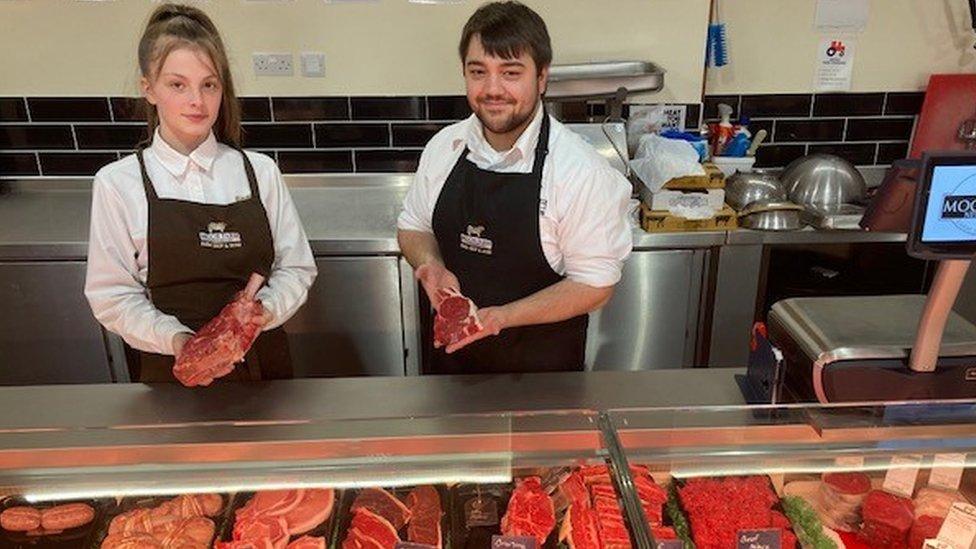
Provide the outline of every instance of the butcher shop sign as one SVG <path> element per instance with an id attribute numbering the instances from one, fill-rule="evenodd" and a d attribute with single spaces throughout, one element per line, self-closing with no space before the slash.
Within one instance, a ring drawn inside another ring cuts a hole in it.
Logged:
<path id="1" fill-rule="evenodd" d="M 205 248 L 218 249 L 229 249 L 242 247 L 242 240 L 240 232 L 226 231 L 226 223 L 222 222 L 210 222 L 207 227 L 207 231 L 199 231 L 200 246 Z"/>

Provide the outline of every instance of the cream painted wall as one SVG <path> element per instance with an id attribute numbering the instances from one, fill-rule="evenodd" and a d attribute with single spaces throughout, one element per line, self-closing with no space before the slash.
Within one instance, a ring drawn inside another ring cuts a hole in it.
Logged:
<path id="1" fill-rule="evenodd" d="M 229 50 L 240 95 L 352 95 L 455 94 L 463 92 L 455 48 L 463 23 L 481 2 L 469 0 L 451 5 L 422 5 L 400 0 L 331 4 L 318 0 L 295 0 L 288 2 L 251 2 L 240 0 L 213 0 L 201 4 L 219 26 Z M 146 0 L 120 0 L 101 2 L 70 0 L 0 0 L 0 95 L 136 95 L 135 47 L 142 27 L 154 4 Z M 651 97 L 656 101 L 697 102 L 701 92 L 708 0 L 527 0 L 546 20 L 553 38 L 556 63 L 620 59 L 647 59 L 667 69 L 666 90 Z M 327 78 L 279 77 L 254 77 L 250 65 L 251 52 L 293 52 L 297 69 L 299 52 L 308 50 L 326 53 Z"/>
<path id="2" fill-rule="evenodd" d="M 970 27 L 970 18 L 966 0 L 871 0 L 868 25 L 862 33 L 848 35 L 856 40 L 856 55 L 851 91 L 911 91 L 924 89 L 931 73 L 976 72 L 976 51 L 972 48 L 976 39 Z M 731 64 L 719 69 L 709 69 L 706 81 L 706 94 L 736 93 L 814 92 L 815 57 L 819 40 L 826 37 L 815 28 L 816 0 L 720 0 L 720 13 L 726 24 Z"/>

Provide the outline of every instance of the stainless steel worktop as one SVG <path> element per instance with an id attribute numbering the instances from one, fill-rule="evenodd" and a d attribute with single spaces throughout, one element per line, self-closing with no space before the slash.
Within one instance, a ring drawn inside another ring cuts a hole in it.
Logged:
<path id="1" fill-rule="evenodd" d="M 395 236 L 395 222 L 404 195 L 412 179 L 411 175 L 344 175 L 340 176 L 288 176 L 287 181 L 316 255 L 397 255 L 399 251 Z M 0 259 L 17 260 L 52 259 L 80 259 L 86 256 L 91 195 L 89 180 L 73 179 L 69 180 L 40 180 L 4 183 L 10 188 L 0 197 Z M 860 242 L 896 242 L 905 240 L 905 235 L 856 231 L 817 231 L 812 229 L 778 233 L 745 230 L 674 233 L 650 233 L 634 228 L 634 249 L 675 249 L 706 248 L 727 245 Z"/>

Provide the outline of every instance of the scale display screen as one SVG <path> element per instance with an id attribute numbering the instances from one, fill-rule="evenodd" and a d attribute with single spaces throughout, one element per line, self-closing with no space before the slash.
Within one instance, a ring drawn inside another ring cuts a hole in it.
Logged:
<path id="1" fill-rule="evenodd" d="M 972 258 L 976 253 L 976 154 L 956 152 L 925 154 L 916 196 L 912 232 L 909 237 L 908 250 L 912 256 L 927 259 Z"/>

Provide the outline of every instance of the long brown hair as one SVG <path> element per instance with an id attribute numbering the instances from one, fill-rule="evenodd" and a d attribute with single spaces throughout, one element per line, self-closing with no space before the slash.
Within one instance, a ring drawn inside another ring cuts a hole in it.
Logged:
<path id="1" fill-rule="evenodd" d="M 222 86 L 222 99 L 219 113 L 213 129 L 216 140 L 239 148 L 241 140 L 241 120 L 240 107 L 235 92 L 227 54 L 218 31 L 210 18 L 198 8 L 181 4 L 165 3 L 156 8 L 150 17 L 139 43 L 138 52 L 139 67 L 143 77 L 152 81 L 170 53 L 176 49 L 186 47 L 198 50 L 208 55 L 214 65 Z M 159 124 L 157 109 L 146 101 L 146 110 L 150 137 Z"/>

